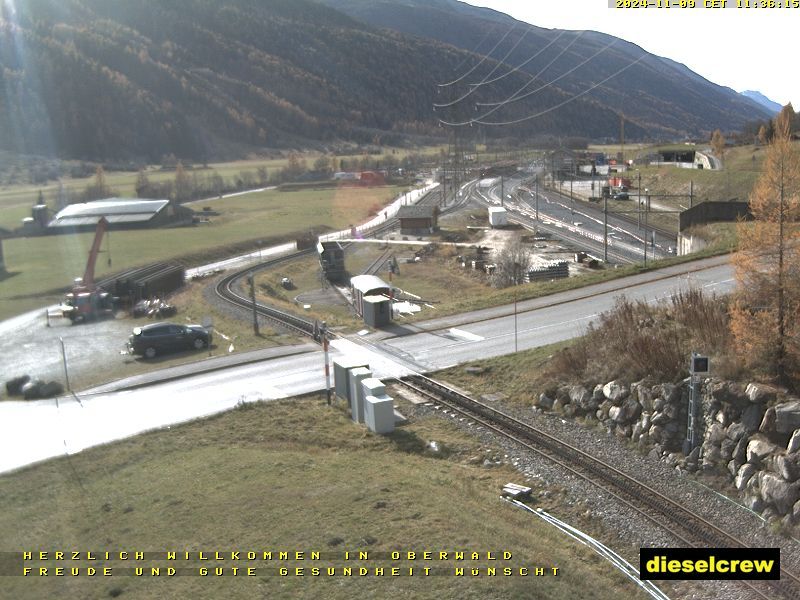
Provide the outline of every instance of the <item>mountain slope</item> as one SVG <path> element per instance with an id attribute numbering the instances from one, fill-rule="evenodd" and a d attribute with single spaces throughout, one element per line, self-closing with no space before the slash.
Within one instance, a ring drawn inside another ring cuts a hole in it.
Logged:
<path id="1" fill-rule="evenodd" d="M 767 110 L 772 114 L 776 114 L 780 112 L 782 108 L 780 104 L 771 100 L 758 91 L 747 90 L 740 93 L 743 96 L 754 101 Z"/>
<path id="2" fill-rule="evenodd" d="M 515 44 L 520 43 L 505 61 L 510 65 L 519 65 L 553 42 L 552 46 L 523 68 L 527 73 L 536 74 L 545 69 L 540 78 L 546 82 L 555 80 L 594 55 L 588 62 L 553 84 L 568 94 L 578 94 L 619 71 L 626 69 L 590 92 L 587 97 L 617 112 L 652 132 L 660 132 L 664 135 L 704 135 L 717 128 L 724 130 L 740 129 L 746 122 L 771 116 L 729 88 L 714 84 L 676 62 L 647 53 L 636 45 L 596 32 L 567 32 L 540 28 L 517 21 L 493 10 L 476 7 L 452 0 L 322 0 L 327 4 L 372 25 L 394 29 L 406 34 L 431 38 L 482 54 L 489 52 L 497 41 L 511 31 L 491 57 L 502 59 Z M 469 77 L 470 82 L 480 81 L 480 76 Z M 482 45 L 476 46 L 489 32 L 488 38 Z"/>
<path id="3" fill-rule="evenodd" d="M 438 118 L 469 124 L 476 114 L 474 103 L 509 97 L 517 90 L 546 81 L 547 74 L 532 85 L 530 74 L 519 72 L 477 90 L 454 108 L 433 113 L 432 104 L 461 95 L 463 87 L 437 88 L 437 84 L 451 79 L 478 58 L 454 43 L 485 31 L 486 23 L 505 29 L 511 17 L 447 0 L 434 1 L 434 8 L 461 6 L 459 14 L 429 12 L 431 27 L 440 28 L 453 21 L 463 27 L 444 42 L 378 28 L 309 0 L 44 0 L 0 4 L 0 149 L 68 158 L 158 160 L 165 155 L 201 159 L 244 154 L 257 148 L 327 147 L 340 141 L 399 143 L 411 136 L 443 137 L 447 130 L 438 127 Z M 639 49 L 620 40 L 603 55 L 606 59 L 495 113 L 492 118 L 523 121 L 508 127 L 475 127 L 482 135 L 528 137 L 540 134 L 617 138 L 620 109 L 635 118 L 626 122 L 626 138 L 674 137 L 713 128 L 734 129 L 740 118 L 724 100 L 699 92 L 691 96 L 697 110 L 658 97 L 658 85 L 673 76 L 675 89 L 686 81 L 659 59 L 649 57 L 623 74 L 640 82 L 621 91 L 607 85 L 588 96 L 575 98 L 592 76 L 605 76 Z M 408 0 L 403 4 L 389 3 L 399 24 L 414 25 L 409 12 L 426 5 Z M 607 44 L 610 37 L 588 32 L 573 42 L 584 53 Z M 558 34 L 533 27 L 523 43 L 540 45 Z M 474 74 L 483 77 L 498 65 L 486 60 Z M 569 52 L 562 57 L 571 68 L 577 56 Z M 553 73 L 563 72 L 556 61 Z"/>

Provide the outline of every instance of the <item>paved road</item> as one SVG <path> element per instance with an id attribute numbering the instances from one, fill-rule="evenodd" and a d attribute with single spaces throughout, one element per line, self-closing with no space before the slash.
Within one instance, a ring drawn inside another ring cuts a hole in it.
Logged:
<path id="1" fill-rule="evenodd" d="M 31 463 L 154 429 L 231 409 L 241 403 L 295 396 L 324 388 L 322 352 L 309 353 L 203 374 L 133 390 L 89 395 L 84 397 L 26 402 L 14 401 L 0 403 L 0 472 L 12 470 Z M 343 353 L 367 362 L 378 377 L 392 377 L 480 358 L 513 352 L 514 318 L 513 307 L 499 307 L 453 318 L 426 322 L 417 326 L 437 329 L 420 332 L 406 331 L 407 335 L 380 341 L 372 338 L 355 336 L 333 341 L 333 355 Z M 601 311 L 611 306 L 619 294 L 654 302 L 690 285 L 723 292 L 732 286 L 732 270 L 723 259 L 704 262 L 708 268 L 691 272 L 692 266 L 674 267 L 647 275 L 651 280 L 633 279 L 607 283 L 588 290 L 576 290 L 525 303 L 516 319 L 519 349 L 530 348 L 575 336 Z"/>

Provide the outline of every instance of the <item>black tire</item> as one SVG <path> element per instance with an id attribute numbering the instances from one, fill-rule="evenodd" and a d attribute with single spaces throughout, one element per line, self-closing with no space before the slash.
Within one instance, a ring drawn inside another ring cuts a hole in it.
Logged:
<path id="1" fill-rule="evenodd" d="M 153 347 L 147 347 L 144 352 L 144 357 L 150 359 L 154 358 L 156 356 L 157 352 L 155 348 Z"/>
<path id="2" fill-rule="evenodd" d="M 200 350 L 206 347 L 206 341 L 201 338 L 195 338 L 193 342 L 193 346 L 196 350 Z"/>

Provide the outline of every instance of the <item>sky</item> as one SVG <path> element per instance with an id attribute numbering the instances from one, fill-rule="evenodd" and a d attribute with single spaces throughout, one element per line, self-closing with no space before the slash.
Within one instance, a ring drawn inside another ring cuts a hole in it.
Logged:
<path id="1" fill-rule="evenodd" d="M 725 8 L 703 8 L 703 0 L 696 0 L 697 8 L 609 8 L 607 0 L 468 0 L 468 4 L 487 7 L 507 14 L 517 19 L 540 27 L 574 30 L 593 30 L 616 36 L 638 45 L 648 52 L 680 62 L 708 80 L 738 91 L 756 90 L 782 106 L 791 101 L 796 111 L 800 106 L 800 78 L 795 67 L 800 29 L 800 8 L 736 8 L 737 0 L 728 0 Z M 756 0 L 750 0 L 750 5 L 757 4 Z M 785 3 L 793 0 L 774 0 Z"/>

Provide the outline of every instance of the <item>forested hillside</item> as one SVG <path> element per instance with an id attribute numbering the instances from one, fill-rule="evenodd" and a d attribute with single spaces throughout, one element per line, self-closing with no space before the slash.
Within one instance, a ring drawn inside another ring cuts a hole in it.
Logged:
<path id="1" fill-rule="evenodd" d="M 520 68 L 529 78 L 536 74 L 543 83 L 555 80 L 554 86 L 570 95 L 582 93 L 612 75 L 611 79 L 593 89 L 587 96 L 599 104 L 625 115 L 626 119 L 639 125 L 655 135 L 676 138 L 684 136 L 705 136 L 718 128 L 724 131 L 739 130 L 749 121 L 773 116 L 763 106 L 729 88 L 712 83 L 679 63 L 647 53 L 645 48 L 606 34 L 543 28 L 517 21 L 509 16 L 490 9 L 476 7 L 455 0 L 320 0 L 366 23 L 408 34 L 438 40 L 457 47 L 498 58 L 506 57 L 507 65 Z M 491 116 L 493 121 L 514 120 L 509 113 L 499 111 Z M 485 71 L 477 70 L 466 82 L 480 82 Z M 478 58 L 464 66 L 463 72 L 478 62 Z M 495 99 L 504 99 L 502 92 L 495 90 Z"/>
<path id="2" fill-rule="evenodd" d="M 166 155 L 199 160 L 243 155 L 252 149 L 329 147 L 340 141 L 398 143 L 415 135 L 417 140 L 445 136 L 431 105 L 438 100 L 436 84 L 452 79 L 471 58 L 467 51 L 440 42 L 373 27 L 310 0 L 28 0 L 0 3 L 0 149 L 66 158 L 159 160 Z M 494 136 L 550 134 L 594 138 L 618 135 L 619 109 L 584 97 L 515 128 L 482 128 L 480 135 Z M 503 116 L 525 116 L 569 100 L 572 91 L 552 86 L 516 106 Z M 517 73 L 472 96 L 478 102 L 509 95 L 529 81 L 530 75 Z M 677 128 L 652 120 L 642 124 L 626 123 L 626 137 L 672 135 Z M 469 108 L 453 118 L 470 119 Z"/>

